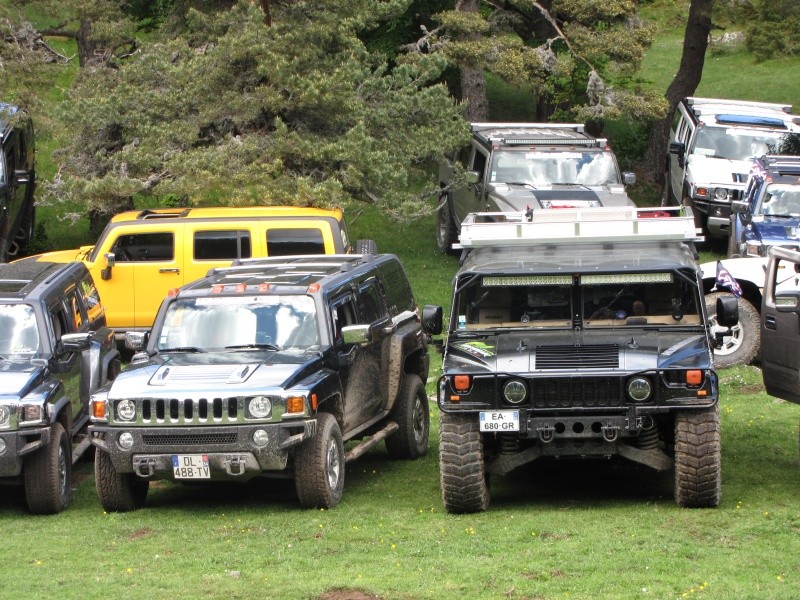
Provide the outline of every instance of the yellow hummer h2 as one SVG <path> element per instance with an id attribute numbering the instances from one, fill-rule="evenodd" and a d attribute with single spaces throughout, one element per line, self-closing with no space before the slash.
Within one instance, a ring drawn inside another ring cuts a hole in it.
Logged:
<path id="1" fill-rule="evenodd" d="M 312 254 L 343 254 L 353 251 L 346 232 L 342 210 L 279 206 L 259 207 L 219 207 L 135 210 L 121 213 L 113 217 L 95 245 L 43 254 L 38 259 L 53 262 L 82 261 L 93 275 L 105 305 L 108 324 L 119 336 L 126 331 L 149 330 L 161 302 L 169 290 L 204 276 L 211 268 L 226 266 L 238 258 Z M 361 252 L 374 253 L 374 242 L 360 239 L 357 243 Z"/>

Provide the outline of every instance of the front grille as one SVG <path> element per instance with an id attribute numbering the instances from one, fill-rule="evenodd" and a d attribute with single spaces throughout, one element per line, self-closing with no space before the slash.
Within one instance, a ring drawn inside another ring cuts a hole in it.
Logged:
<path id="1" fill-rule="evenodd" d="M 595 368 L 601 368 L 606 369 L 619 367 L 619 347 L 610 343 L 603 345 L 573 346 L 558 345 L 539 346 L 536 348 L 535 369 L 540 370 Z"/>
<path id="2" fill-rule="evenodd" d="M 136 420 L 137 424 L 160 425 L 198 425 L 236 423 L 245 420 L 244 399 L 236 397 L 229 398 L 173 399 L 135 399 L 136 409 Z"/>
<path id="3" fill-rule="evenodd" d="M 143 444 L 150 446 L 200 445 L 218 445 L 231 444 L 237 442 L 237 434 L 233 432 L 231 433 L 195 434 L 147 434 L 142 436 Z"/>
<path id="4" fill-rule="evenodd" d="M 616 407 L 623 406 L 621 378 L 613 377 L 565 377 L 561 378 L 547 378 L 531 380 L 532 394 L 534 408 L 545 408 Z"/>

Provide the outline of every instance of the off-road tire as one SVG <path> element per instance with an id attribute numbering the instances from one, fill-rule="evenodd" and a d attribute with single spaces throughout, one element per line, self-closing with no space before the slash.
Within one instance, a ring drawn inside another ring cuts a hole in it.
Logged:
<path id="1" fill-rule="evenodd" d="M 440 195 L 439 204 L 436 214 L 436 238 L 437 246 L 442 253 L 449 254 L 455 253 L 451 245 L 457 241 L 457 234 L 456 225 L 453 220 L 449 197 L 447 193 Z"/>
<path id="2" fill-rule="evenodd" d="M 392 459 L 405 459 L 412 460 L 425 455 L 428 451 L 430 422 L 429 415 L 429 405 L 424 384 L 418 375 L 404 375 L 396 403 L 393 408 L 391 418 L 398 424 L 399 429 L 385 440 L 386 447 L 389 455 Z"/>
<path id="3" fill-rule="evenodd" d="M 149 481 L 141 478 L 132 473 L 118 473 L 115 469 L 108 453 L 98 448 L 95 453 L 95 477 L 97 494 L 104 510 L 108 512 L 129 512 L 140 508 L 144 506 L 149 487 Z"/>
<path id="4" fill-rule="evenodd" d="M 358 239 L 355 243 L 354 254 L 371 255 L 375 255 L 378 253 L 377 246 L 376 242 L 371 239 Z"/>
<path id="5" fill-rule="evenodd" d="M 738 300 L 739 323 L 731 328 L 733 334 L 724 338 L 722 348 L 714 348 L 714 363 L 717 368 L 725 368 L 737 365 L 743 365 L 751 363 L 756 357 L 760 351 L 761 323 L 760 314 L 754 305 L 741 296 Z M 714 292 L 706 295 L 705 300 L 707 313 L 712 332 L 718 328 L 716 322 L 716 298 L 732 295 L 727 292 Z"/>
<path id="6" fill-rule="evenodd" d="M 61 512 L 69 505 L 71 494 L 71 443 L 68 435 L 61 423 L 57 422 L 51 426 L 51 437 L 47 446 L 40 449 L 27 457 L 24 463 L 24 484 L 26 500 L 30 511 L 35 514 L 53 514 Z"/>
<path id="7" fill-rule="evenodd" d="M 343 492 L 345 473 L 345 464 L 342 437 L 339 426 L 332 414 L 321 413 L 316 416 L 317 426 L 316 435 L 299 446 L 295 456 L 295 482 L 297 494 L 301 505 L 308 508 L 331 508 L 337 505 L 341 500 Z"/>
<path id="8" fill-rule="evenodd" d="M 681 507 L 692 508 L 713 508 L 719 505 L 721 498 L 721 450 L 719 412 L 717 406 L 707 410 L 679 412 L 675 414 L 675 444 L 674 451 L 675 473 L 675 484 L 674 494 L 676 503 Z"/>
<path id="9" fill-rule="evenodd" d="M 487 510 L 490 498 L 488 477 L 485 470 L 483 440 L 479 430 L 477 415 L 456 415 L 442 412 L 440 419 L 440 477 L 443 502 L 448 513 L 472 513 Z"/>

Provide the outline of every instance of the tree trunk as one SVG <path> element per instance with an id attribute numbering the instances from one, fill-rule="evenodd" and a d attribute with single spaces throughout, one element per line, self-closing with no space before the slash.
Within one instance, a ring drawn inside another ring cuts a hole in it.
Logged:
<path id="1" fill-rule="evenodd" d="M 470 122 L 480 122 L 488 120 L 488 101 L 486 93 L 486 84 L 483 68 L 478 66 L 460 65 L 460 86 L 462 98 L 467 104 L 465 118 Z M 456 10 L 463 12 L 469 12 L 473 13 L 478 11 L 479 0 L 460 0 L 456 5 Z"/>
<path id="2" fill-rule="evenodd" d="M 665 94 L 669 107 L 665 117 L 653 123 L 649 139 L 648 150 L 643 167 L 643 179 L 664 185 L 665 159 L 672 116 L 681 99 L 693 95 L 701 80 L 708 41 L 712 25 L 711 16 L 714 0 L 691 0 L 684 39 L 682 58 L 678 71 Z"/>
<path id="3" fill-rule="evenodd" d="M 91 21 L 85 18 L 81 18 L 79 28 L 75 38 L 77 43 L 79 66 L 82 68 L 92 63 L 96 46 L 96 42 L 91 37 Z"/>

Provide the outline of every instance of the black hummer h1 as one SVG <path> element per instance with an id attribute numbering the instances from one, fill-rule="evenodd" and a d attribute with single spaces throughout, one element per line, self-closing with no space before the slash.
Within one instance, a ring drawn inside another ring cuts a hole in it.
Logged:
<path id="1" fill-rule="evenodd" d="M 720 502 L 720 449 L 717 376 L 714 370 L 699 269 L 693 244 L 696 234 L 691 215 L 681 217 L 677 211 L 588 209 L 583 211 L 554 211 L 524 215 L 472 215 L 462 224 L 462 246 L 471 249 L 455 278 L 454 303 L 437 398 L 441 409 L 440 471 L 444 504 L 449 512 L 485 511 L 489 503 L 488 474 L 504 474 L 541 457 L 607 457 L 617 455 L 660 471 L 675 467 L 675 499 L 681 506 L 714 507 Z M 737 320 L 735 299 L 718 307 L 719 322 L 731 327 Z"/>
<path id="2" fill-rule="evenodd" d="M 15 106 L 0 102 L 0 262 L 6 261 L 9 256 L 17 256 L 33 237 L 35 216 L 34 198 L 35 180 L 35 150 L 32 120 Z"/>
<path id="3" fill-rule="evenodd" d="M 23 483 L 29 509 L 35 513 L 56 513 L 67 507 L 71 495 L 71 465 L 89 445 L 85 435 L 90 394 L 119 372 L 119 358 L 90 274 L 81 263 L 61 264 L 36 262 L 26 259 L 15 263 L 0 265 L 0 482 Z M 73 452 L 71 441 L 85 439 Z"/>
<path id="4" fill-rule="evenodd" d="M 97 492 L 106 511 L 132 510 L 143 505 L 151 479 L 167 479 L 180 481 L 247 480 L 257 475 L 294 477 L 300 503 L 309 507 L 332 507 L 342 499 L 345 463 L 384 439 L 390 457 L 414 459 L 428 452 L 429 410 L 424 385 L 428 375 L 427 337 L 405 271 L 393 255 L 325 255 L 236 261 L 232 267 L 212 270 L 207 277 L 185 286 L 164 300 L 150 334 L 128 333 L 128 341 L 147 346 L 111 385 L 93 397 L 92 441 L 97 447 L 95 469 Z M 441 308 L 431 306 L 425 327 L 431 334 L 441 331 Z M 343 441 L 364 440 L 344 453 Z"/>

